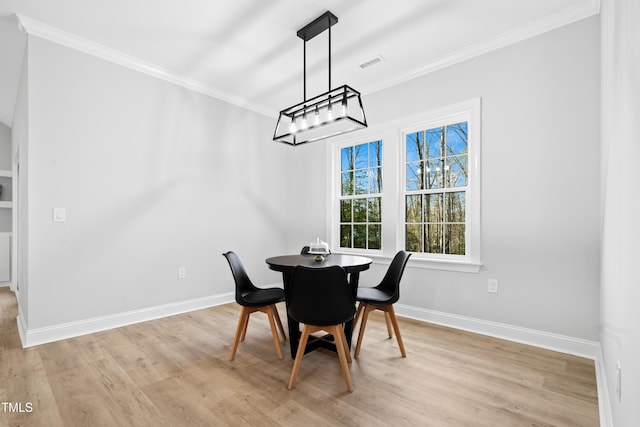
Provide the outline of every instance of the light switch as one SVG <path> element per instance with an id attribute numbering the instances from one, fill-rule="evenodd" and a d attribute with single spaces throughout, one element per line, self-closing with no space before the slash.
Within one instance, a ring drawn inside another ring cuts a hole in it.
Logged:
<path id="1" fill-rule="evenodd" d="M 56 222 L 65 222 L 66 220 L 66 209 L 64 208 L 53 208 L 53 221 Z"/>

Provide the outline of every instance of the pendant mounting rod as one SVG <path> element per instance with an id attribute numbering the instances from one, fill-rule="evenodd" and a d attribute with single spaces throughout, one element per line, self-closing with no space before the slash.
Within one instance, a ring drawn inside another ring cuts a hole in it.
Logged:
<path id="1" fill-rule="evenodd" d="M 328 11 L 323 14 L 302 28 L 297 32 L 297 36 L 304 41 L 303 46 L 303 100 L 307 101 L 306 92 L 306 42 L 328 29 L 329 31 L 328 38 L 328 59 L 329 63 L 328 84 L 328 91 L 331 91 L 331 26 L 335 25 L 338 21 L 338 18 L 330 12 Z"/>

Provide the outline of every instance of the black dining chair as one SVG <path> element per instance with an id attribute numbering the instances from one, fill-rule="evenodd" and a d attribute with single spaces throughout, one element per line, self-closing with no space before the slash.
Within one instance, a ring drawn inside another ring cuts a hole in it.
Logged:
<path id="1" fill-rule="evenodd" d="M 243 307 L 239 318 L 229 361 L 233 361 L 240 341 L 244 341 L 248 324 L 250 314 L 257 311 L 264 312 L 268 317 L 274 342 L 279 359 L 283 359 L 283 356 L 276 328 L 276 324 L 281 334 L 283 341 L 287 339 L 275 304 L 285 300 L 285 295 L 283 289 L 277 288 L 259 288 L 254 285 L 249 278 L 237 254 L 232 251 L 223 254 L 227 260 L 231 269 L 235 283 L 235 298 L 237 303 Z"/>
<path id="2" fill-rule="evenodd" d="M 302 255 L 308 254 L 310 250 L 310 246 L 303 246 L 300 253 Z"/>
<path id="3" fill-rule="evenodd" d="M 348 366 L 351 360 L 343 324 L 353 319 L 356 310 L 354 297 L 349 287 L 345 270 L 339 266 L 334 266 L 323 268 L 314 268 L 298 266 L 293 269 L 291 287 L 288 297 L 288 313 L 290 317 L 303 324 L 303 328 L 289 382 L 288 389 L 293 389 L 300 366 L 305 353 L 306 345 L 310 334 L 319 331 L 325 331 L 333 335 L 343 374 L 349 391 L 353 392 L 353 385 Z"/>
<path id="4" fill-rule="evenodd" d="M 358 287 L 356 299 L 359 303 L 358 310 L 354 324 L 362 317 L 359 334 L 354 354 L 354 357 L 358 357 L 369 313 L 375 310 L 380 310 L 384 312 L 387 323 L 387 327 L 390 339 L 392 337 L 389 321 L 393 326 L 402 357 L 406 357 L 406 353 L 393 306 L 399 300 L 399 285 L 408 260 L 411 254 L 404 251 L 399 251 L 394 257 L 385 275 L 380 284 L 374 287 Z"/>

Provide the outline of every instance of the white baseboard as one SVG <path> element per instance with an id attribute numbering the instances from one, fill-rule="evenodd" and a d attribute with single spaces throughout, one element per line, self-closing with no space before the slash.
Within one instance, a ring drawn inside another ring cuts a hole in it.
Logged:
<path id="1" fill-rule="evenodd" d="M 596 360 L 599 349 L 598 342 L 531 329 L 495 322 L 441 312 L 400 304 L 395 304 L 395 311 L 400 316 L 459 329 L 534 346 Z"/>
<path id="2" fill-rule="evenodd" d="M 16 319 L 19 336 L 23 348 L 27 346 L 25 346 L 26 340 L 26 333 L 27 329 L 26 325 L 26 321 L 20 305 L 18 303 L 18 315 Z"/>
<path id="3" fill-rule="evenodd" d="M 599 411 L 600 423 L 601 427 L 613 427 L 613 422 L 609 391 L 608 390 L 608 383 L 606 377 L 606 373 L 603 354 L 601 347 L 599 347 L 597 356 L 595 362 L 596 380 L 598 393 Z"/>
<path id="4" fill-rule="evenodd" d="M 234 292 L 221 294 L 200 298 L 120 313 L 40 328 L 29 329 L 20 310 L 17 317 L 18 328 L 23 347 L 29 347 L 115 328 L 174 315 L 228 303 L 234 301 Z"/>

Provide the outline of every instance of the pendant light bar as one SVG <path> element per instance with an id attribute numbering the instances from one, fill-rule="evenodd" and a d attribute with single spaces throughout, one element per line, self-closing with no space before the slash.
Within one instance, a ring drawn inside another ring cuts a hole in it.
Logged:
<path id="1" fill-rule="evenodd" d="M 331 27 L 338 22 L 338 18 L 328 11 L 298 31 L 297 36 L 303 40 L 303 102 L 299 103 L 280 112 L 273 139 L 274 141 L 297 145 L 322 139 L 368 127 L 362 104 L 360 92 L 346 85 L 331 89 Z M 306 42 L 325 31 L 329 29 L 328 38 L 328 91 L 311 99 L 307 99 L 306 88 Z M 314 117 L 308 121 L 307 117 Z"/>

